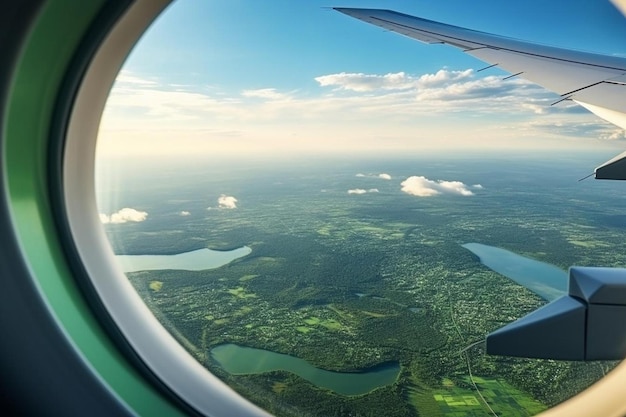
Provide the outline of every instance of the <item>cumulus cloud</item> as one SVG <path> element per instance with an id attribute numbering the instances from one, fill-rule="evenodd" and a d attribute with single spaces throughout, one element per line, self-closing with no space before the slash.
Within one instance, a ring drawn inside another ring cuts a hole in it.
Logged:
<path id="1" fill-rule="evenodd" d="M 135 209 L 129 208 L 124 208 L 116 212 L 108 215 L 101 213 L 99 214 L 100 220 L 103 224 L 118 224 L 130 222 L 141 222 L 147 219 L 148 213 L 143 211 L 139 211 Z"/>
<path id="2" fill-rule="evenodd" d="M 473 195 L 473 191 L 472 193 L 465 184 L 459 181 L 441 181 L 440 179 L 437 183 L 441 190 L 445 192 L 467 196 Z"/>
<path id="3" fill-rule="evenodd" d="M 178 214 L 180 214 L 180 216 L 189 216 L 191 213 L 188 211 L 182 211 Z"/>
<path id="4" fill-rule="evenodd" d="M 431 180 L 423 176 L 411 176 L 401 183 L 401 190 L 408 194 L 420 197 L 429 197 L 444 193 L 447 194 L 453 194 L 465 196 L 470 196 L 474 194 L 469 189 L 467 185 L 459 181 L 455 181 Z"/>
<path id="5" fill-rule="evenodd" d="M 218 199 L 218 208 L 223 209 L 233 209 L 237 208 L 236 204 L 238 200 L 233 196 L 228 196 L 224 194 L 222 194 Z"/>
<path id="6" fill-rule="evenodd" d="M 484 187 L 480 184 L 475 184 L 471 186 L 473 187 L 471 188 L 479 189 L 483 189 Z"/>
<path id="7" fill-rule="evenodd" d="M 422 87 L 426 87 L 437 86 L 452 82 L 455 82 L 469 78 L 473 76 L 473 69 L 468 69 L 461 71 L 452 71 L 445 69 L 441 69 L 434 74 L 424 74 L 418 78 L 418 86 Z"/>
<path id="8" fill-rule="evenodd" d="M 387 180 L 391 180 L 391 176 L 389 174 L 385 173 L 382 173 L 378 175 L 379 178 Z"/>
<path id="9" fill-rule="evenodd" d="M 367 192 L 372 193 L 377 193 L 380 191 L 376 188 L 372 188 L 367 190 L 369 191 Z"/>
<path id="10" fill-rule="evenodd" d="M 361 92 L 373 91 L 378 89 L 389 90 L 399 90 L 412 88 L 412 77 L 408 76 L 403 72 L 395 73 L 389 73 L 384 75 L 357 73 L 351 73 L 341 72 L 343 73 L 325 75 L 314 78 L 322 87 L 333 86 L 339 89 Z"/>
<path id="11" fill-rule="evenodd" d="M 366 175 L 361 173 L 357 173 L 356 176 L 357 177 L 366 177 Z"/>
<path id="12" fill-rule="evenodd" d="M 345 72 L 320 76 L 315 78 L 321 87 L 331 86 L 341 90 L 346 90 L 358 92 L 369 92 L 377 90 L 404 90 L 418 88 L 432 87 L 447 83 L 458 81 L 472 76 L 473 71 L 469 69 L 462 71 L 453 71 L 442 69 L 434 74 L 425 74 L 419 77 L 412 76 L 403 72 L 393 73 L 389 73 L 384 75 L 357 73 L 347 73 Z"/>

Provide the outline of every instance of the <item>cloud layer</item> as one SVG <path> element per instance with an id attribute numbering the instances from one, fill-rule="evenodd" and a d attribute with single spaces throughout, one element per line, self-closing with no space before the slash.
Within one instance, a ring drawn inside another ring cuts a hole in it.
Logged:
<path id="1" fill-rule="evenodd" d="M 401 183 L 401 190 L 408 194 L 419 197 L 429 197 L 441 194 L 452 194 L 464 196 L 470 196 L 474 195 L 467 185 L 459 181 L 455 181 L 431 180 L 423 176 L 411 176 Z M 471 186 L 477 189 L 481 189 L 483 187 L 479 184 Z"/>
<path id="2" fill-rule="evenodd" d="M 103 224 L 120 224 L 130 222 L 141 222 L 147 219 L 148 213 L 143 211 L 139 211 L 135 209 L 131 208 L 123 208 L 117 212 L 108 215 L 101 213 L 99 214 L 100 220 Z"/>
<path id="3" fill-rule="evenodd" d="M 562 139 L 570 137 L 581 138 L 580 145 L 587 146 L 589 139 L 625 140 L 624 132 L 604 123 L 579 106 L 567 101 L 551 106 L 560 97 L 522 78 L 503 79 L 503 75 L 487 75 L 468 69 L 455 70 L 444 68 L 432 73 L 412 74 L 401 72 L 384 74 L 343 72 L 319 75 L 301 89 L 283 90 L 275 87 L 227 89 L 213 86 L 168 84 L 154 78 L 146 79 L 128 72 L 119 74 L 103 115 L 99 152 L 114 154 L 180 153 L 203 152 L 238 154 L 268 152 L 278 148 L 285 152 L 304 151 L 385 151 L 459 148 L 560 148 Z"/>

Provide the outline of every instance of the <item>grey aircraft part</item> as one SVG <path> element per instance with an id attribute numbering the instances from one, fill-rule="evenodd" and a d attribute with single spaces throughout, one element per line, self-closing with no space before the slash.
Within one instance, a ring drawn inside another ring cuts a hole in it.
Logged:
<path id="1" fill-rule="evenodd" d="M 626 288 L 626 269 L 589 267 L 571 267 L 569 273 L 569 294 L 556 300 L 510 324 L 495 331 L 487 336 L 487 354 L 563 360 L 622 360 L 626 355 Z"/>

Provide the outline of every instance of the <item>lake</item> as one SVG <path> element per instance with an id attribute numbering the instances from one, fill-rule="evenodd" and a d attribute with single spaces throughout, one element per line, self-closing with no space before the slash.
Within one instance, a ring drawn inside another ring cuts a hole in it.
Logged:
<path id="1" fill-rule="evenodd" d="M 213 359 L 217 361 L 222 368 L 231 374 L 238 375 L 256 374 L 274 371 L 285 371 L 293 373 L 321 388 L 325 388 L 344 395 L 351 396 L 365 394 L 377 388 L 385 386 L 395 382 L 400 372 L 400 367 L 397 362 L 385 364 L 374 368 L 370 368 L 361 372 L 335 372 L 316 368 L 303 359 L 288 355 L 265 350 L 241 346 L 234 344 L 223 344 L 213 348 L 210 352 Z"/>
<path id="2" fill-rule="evenodd" d="M 565 271 L 553 265 L 522 256 L 501 248 L 485 245 L 478 243 L 469 243 L 461 245 L 479 257 L 481 263 L 496 272 L 518 283 L 548 301 L 551 301 L 561 296 L 566 294 L 568 285 L 568 273 Z"/>
<path id="3" fill-rule="evenodd" d="M 252 252 L 251 248 L 244 246 L 243 247 L 228 251 L 222 251 L 207 249 L 203 249 L 172 255 L 116 255 L 124 273 L 149 270 L 181 270 L 196 271 L 217 268 L 249 254 Z"/>

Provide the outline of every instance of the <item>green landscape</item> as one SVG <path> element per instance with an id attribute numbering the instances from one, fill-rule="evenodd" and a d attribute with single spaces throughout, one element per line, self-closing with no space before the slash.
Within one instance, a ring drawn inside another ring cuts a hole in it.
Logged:
<path id="1" fill-rule="evenodd" d="M 531 416 L 572 396 L 607 374 L 615 362 L 569 362 L 490 356 L 485 354 L 485 335 L 547 303 L 538 294 L 491 270 L 462 245 L 475 242 L 500 248 L 567 270 L 569 266 L 626 266 L 624 195 L 622 184 L 590 180 L 577 182 L 602 156 L 583 154 L 554 157 L 497 155 L 456 157 L 420 157 L 317 159 L 288 163 L 215 163 L 203 161 L 147 167 L 113 164 L 125 180 L 118 190 L 99 190 L 100 210 L 108 214 L 127 206 L 148 213 L 146 221 L 104 225 L 116 255 L 173 255 L 205 248 L 224 252 L 247 246 L 252 252 L 220 267 L 198 271 L 171 269 L 130 272 L 126 275 L 158 319 L 199 362 L 248 399 L 278 416 Z M 363 373 L 398 363 L 398 376 L 364 394 L 346 395 L 314 384 L 290 371 L 280 369 L 247 374 L 228 372 L 213 355 L 211 350 L 228 344 L 267 351 L 300 359 L 317 369 L 339 373 Z M 411 176 L 462 182 L 472 194 L 463 196 L 441 188 L 439 193 L 425 198 L 405 192 L 402 183 Z M 236 197 L 234 207 L 220 206 L 217 201 L 223 195 Z"/>

